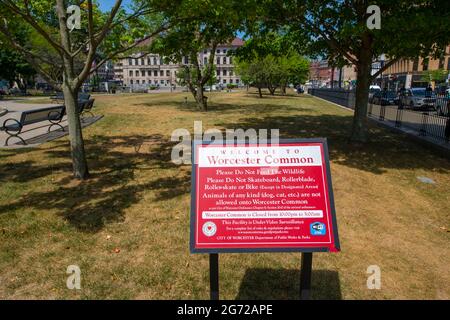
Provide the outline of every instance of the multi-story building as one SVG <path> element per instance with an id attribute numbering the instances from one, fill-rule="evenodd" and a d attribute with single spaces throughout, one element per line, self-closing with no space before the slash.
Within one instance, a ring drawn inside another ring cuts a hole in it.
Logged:
<path id="1" fill-rule="evenodd" d="M 374 80 L 374 84 L 393 90 L 397 90 L 404 86 L 407 88 L 414 87 L 425 87 L 429 84 L 436 85 L 432 81 L 425 79 L 424 75 L 426 71 L 443 70 L 450 72 L 450 44 L 446 49 L 445 54 L 438 59 L 431 57 L 422 58 L 422 57 L 411 60 L 400 60 L 390 66 L 385 70 Z M 335 87 L 339 85 L 339 78 L 342 81 L 341 86 L 348 88 L 354 88 L 356 81 L 356 68 L 352 65 L 346 66 L 340 71 L 329 66 L 326 60 L 312 62 L 310 68 L 310 81 L 313 86 L 322 86 L 331 87 L 331 82 Z M 372 74 L 375 74 L 383 66 L 390 61 L 385 55 L 382 55 L 372 63 Z M 450 74 L 447 79 L 441 79 L 441 82 L 445 82 L 450 83 Z"/>
<path id="2" fill-rule="evenodd" d="M 438 69 L 450 71 L 450 44 L 446 49 L 445 54 L 438 59 L 435 59 L 431 57 L 422 58 L 422 57 L 411 60 L 400 60 L 388 68 L 383 72 L 382 81 L 383 85 L 392 88 L 404 86 L 407 88 L 414 87 L 425 87 L 431 82 L 424 78 L 424 73 L 427 71 L 440 70 Z M 447 78 L 447 83 L 450 81 Z"/>
<path id="3" fill-rule="evenodd" d="M 339 69 L 333 67 L 329 65 L 327 60 L 320 60 L 311 62 L 310 66 L 310 70 L 309 81 L 313 87 L 337 87 L 339 84 Z"/>
<path id="4" fill-rule="evenodd" d="M 156 86 L 162 88 L 166 87 L 169 88 L 176 85 L 177 81 L 177 71 L 183 65 L 189 64 L 189 60 L 186 56 L 181 63 L 166 63 L 161 55 L 149 53 L 150 54 L 136 54 L 131 57 L 118 61 L 114 66 L 115 80 L 121 80 L 125 86 L 133 88 L 147 88 L 151 86 Z M 240 39 L 236 38 L 229 44 L 220 45 L 216 48 L 215 59 L 216 76 L 218 84 L 226 85 L 229 84 L 240 84 L 240 77 L 234 72 L 233 57 L 228 55 L 229 51 L 235 50 L 245 43 Z M 206 49 L 198 54 L 199 63 L 203 65 L 207 63 L 211 54 L 211 49 Z"/>

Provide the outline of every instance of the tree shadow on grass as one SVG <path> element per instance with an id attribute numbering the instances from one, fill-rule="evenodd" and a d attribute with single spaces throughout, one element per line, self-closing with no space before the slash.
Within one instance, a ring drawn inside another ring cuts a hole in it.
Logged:
<path id="1" fill-rule="evenodd" d="M 144 193 L 150 190 L 154 192 L 154 201 L 162 201 L 172 199 L 189 192 L 190 186 L 190 175 L 171 162 L 170 155 L 173 143 L 158 135 L 151 136 L 117 136 L 107 137 L 99 136 L 86 140 L 87 154 L 91 172 L 91 176 L 89 180 L 82 182 L 73 180 L 70 175 L 71 169 L 70 157 L 67 142 L 60 141 L 44 151 L 51 160 L 44 164 L 28 160 L 19 164 L 7 163 L 1 164 L 2 180 L 18 182 L 30 182 L 38 178 L 55 176 L 60 177 L 55 171 L 63 171 L 63 178 L 55 179 L 52 190 L 38 191 L 32 191 L 17 199 L 13 199 L 8 203 L 0 206 L 0 212 L 4 213 L 27 208 L 39 210 L 54 210 L 78 230 L 85 232 L 96 232 L 102 229 L 106 223 L 124 220 L 124 211 L 128 208 L 142 199 Z M 145 175 L 145 179 L 137 179 L 136 175 L 139 170 L 140 174 L 145 171 L 158 171 L 158 175 Z"/>
<path id="2" fill-rule="evenodd" d="M 170 101 L 155 101 L 139 104 L 139 106 L 154 107 L 161 107 L 174 106 L 179 110 L 187 112 L 194 112 L 214 115 L 218 113 L 223 114 L 261 113 L 261 114 L 273 111 L 274 112 L 280 111 L 289 112 L 313 111 L 313 107 L 303 107 L 278 103 L 268 103 L 278 101 L 273 99 L 271 100 L 265 100 L 260 103 L 251 103 L 237 104 L 221 103 L 212 101 L 208 103 L 208 112 L 202 112 L 193 101 L 189 101 L 186 103 L 174 100 Z"/>
<path id="3" fill-rule="evenodd" d="M 236 297 L 237 300 L 295 300 L 300 298 L 300 271 L 292 269 L 267 269 L 257 268 L 247 270 L 241 283 L 238 294 Z M 341 300 L 342 298 L 340 286 L 340 282 L 338 272 L 326 270 L 313 270 L 311 284 L 311 298 L 323 300 Z"/>

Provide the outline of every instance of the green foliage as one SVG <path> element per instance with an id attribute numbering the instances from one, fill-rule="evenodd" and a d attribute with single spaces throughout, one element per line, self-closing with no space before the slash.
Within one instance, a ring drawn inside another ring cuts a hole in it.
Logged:
<path id="1" fill-rule="evenodd" d="M 439 69 L 437 70 L 428 70 L 423 73 L 422 77 L 422 81 L 433 82 L 439 82 L 437 83 L 443 82 L 448 78 L 449 72 L 448 70 L 443 69 Z"/>
<path id="2" fill-rule="evenodd" d="M 129 48 L 135 45 L 137 39 L 141 39 L 162 28 L 163 23 L 161 15 L 150 9 L 150 1 L 134 1 L 127 9 L 122 3 L 118 8 L 117 13 L 112 17 L 110 12 L 102 12 L 99 7 L 98 2 L 94 0 L 90 9 L 87 1 L 65 1 L 64 5 L 67 7 L 72 4 L 80 5 L 81 11 L 81 29 L 75 29 L 68 34 L 70 45 L 70 52 L 61 51 L 63 41 L 54 0 L 39 0 L 31 2 L 20 1 L 0 0 L 0 17 L 4 24 L 4 28 L 0 29 L 5 38 L 23 44 L 22 51 L 26 51 L 30 54 L 27 60 L 33 60 L 33 64 L 41 75 L 55 83 L 61 83 L 65 66 L 63 60 L 64 54 L 73 60 L 73 73 L 78 76 L 87 65 L 97 60 L 97 66 L 109 59 L 113 59 L 119 55 L 127 52 Z M 28 19 L 13 10 L 15 5 L 24 13 L 28 11 Z M 91 46 L 96 48 L 92 59 L 89 55 Z M 14 30 L 14 34 L 10 36 L 5 32 Z M 91 31 L 89 21 L 90 15 L 92 18 Z M 81 78 L 88 77 L 84 73 Z"/>
<path id="3" fill-rule="evenodd" d="M 356 105 L 351 140 L 357 142 L 366 142 L 368 138 L 367 104 L 370 83 L 383 71 L 400 59 L 410 59 L 430 55 L 437 57 L 441 56 L 444 49 L 450 42 L 450 20 L 448 14 L 450 10 L 450 2 L 446 0 L 376 0 L 372 1 L 350 0 L 267 0 L 255 1 L 255 13 L 246 25 L 248 32 L 259 37 L 264 37 L 274 30 L 286 35 L 299 53 L 328 59 L 330 64 L 337 67 L 353 64 L 357 71 Z M 372 15 L 367 13 L 368 5 L 377 5 L 381 11 L 381 29 L 369 29 L 366 21 Z M 377 73 L 371 74 L 372 62 L 377 59 L 384 53 L 389 60 Z"/>
<path id="4" fill-rule="evenodd" d="M 0 79 L 8 80 L 11 84 L 15 81 L 19 86 L 25 85 L 28 81 L 32 79 L 36 72 L 32 66 L 25 60 L 21 54 L 8 48 L 9 47 L 1 45 L 0 48 Z"/>
<path id="5" fill-rule="evenodd" d="M 365 49 L 371 50 L 373 58 L 378 58 L 382 53 L 391 57 L 414 58 L 420 55 L 439 54 L 450 41 L 450 32 L 443 32 L 450 30 L 450 20 L 448 16 L 450 5 L 447 0 L 400 0 L 396 1 L 386 0 L 379 0 L 370 2 L 355 0 L 344 1 L 340 0 L 285 0 L 282 5 L 276 1 L 264 1 L 264 5 L 259 8 L 259 18 L 268 16 L 266 27 L 271 28 L 283 28 L 300 50 L 309 54 L 325 56 L 337 63 L 342 61 L 345 56 L 344 51 L 356 57 L 358 52 L 362 47 L 362 37 L 370 36 L 371 45 Z M 379 5 L 381 12 L 381 30 L 371 30 L 366 27 L 366 22 L 369 15 L 365 12 L 369 4 Z"/>
<path id="6" fill-rule="evenodd" d="M 169 30 L 152 41 L 147 52 L 159 53 L 168 62 L 181 63 L 185 65 L 178 75 L 180 79 L 179 83 L 188 87 L 200 108 L 205 111 L 207 107 L 203 94 L 203 87 L 207 84 L 211 85 L 215 83 L 214 68 L 216 49 L 218 45 L 228 43 L 232 40 L 245 19 L 245 12 L 243 6 L 247 0 L 241 2 L 217 0 L 185 0 L 163 1 L 155 0 L 150 2 L 171 26 Z M 199 53 L 206 49 L 210 49 L 207 62 L 199 61 Z"/>
<path id="7" fill-rule="evenodd" d="M 272 33 L 265 38 L 255 38 L 246 42 L 245 46 L 239 49 L 237 53 L 237 59 L 235 59 L 236 68 L 236 72 L 240 75 L 242 80 L 245 84 L 252 85 L 259 88 L 266 87 L 273 93 L 277 87 L 285 88 L 289 84 L 299 84 L 303 83 L 307 80 L 309 72 L 309 61 L 296 52 L 288 47 L 289 45 L 282 36 Z"/>

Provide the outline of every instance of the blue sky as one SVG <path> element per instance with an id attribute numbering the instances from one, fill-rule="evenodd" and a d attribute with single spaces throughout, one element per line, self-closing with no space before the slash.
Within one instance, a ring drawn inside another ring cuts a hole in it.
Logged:
<path id="1" fill-rule="evenodd" d="M 117 0 L 98 0 L 98 2 L 102 11 L 106 11 L 110 10 L 112 6 L 113 6 L 116 1 Z M 123 5 L 127 6 L 130 2 L 131 4 L 131 0 L 123 0 L 123 2 L 122 7 Z"/>

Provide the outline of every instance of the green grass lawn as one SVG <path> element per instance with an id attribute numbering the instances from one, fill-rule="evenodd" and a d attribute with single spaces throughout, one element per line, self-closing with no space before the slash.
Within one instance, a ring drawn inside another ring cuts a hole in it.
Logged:
<path id="1" fill-rule="evenodd" d="M 372 127 L 372 141 L 363 147 L 353 147 L 347 143 L 353 113 L 308 96 L 278 96 L 259 99 L 255 93 L 209 93 L 210 110 L 207 114 L 196 111 L 189 93 L 97 96 L 95 113 L 105 115 L 103 119 L 84 131 L 91 179 L 83 183 L 72 179 L 67 138 L 45 144 L 35 149 L 0 151 L 0 299 L 38 298 L 89 299 L 209 299 L 208 255 L 189 254 L 190 166 L 175 166 L 170 161 L 171 146 L 170 135 L 175 128 L 185 128 L 193 132 L 193 121 L 202 119 L 205 130 L 211 128 L 279 128 L 282 138 L 328 137 L 329 141 L 332 175 L 342 252 L 337 254 L 323 253 L 314 254 L 313 263 L 312 297 L 330 299 L 450 299 L 450 161 L 416 144 L 405 137 L 377 127 Z M 220 256 L 220 298 L 296 299 L 298 295 L 300 254 L 290 253 L 266 254 L 224 254 Z M 368 290 L 366 269 L 371 265 L 379 265 L 382 273 L 382 290 Z M 79 265 L 82 273 L 81 290 L 69 290 L 66 286 L 68 265 Z M 432 178 L 437 184 L 425 184 L 417 180 L 418 175 Z M 189 99 L 188 105 L 182 104 L 186 95 Z"/>

